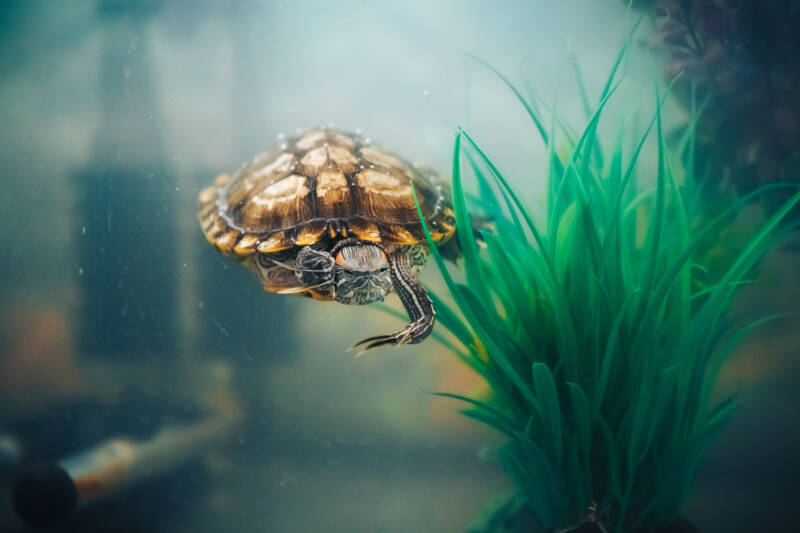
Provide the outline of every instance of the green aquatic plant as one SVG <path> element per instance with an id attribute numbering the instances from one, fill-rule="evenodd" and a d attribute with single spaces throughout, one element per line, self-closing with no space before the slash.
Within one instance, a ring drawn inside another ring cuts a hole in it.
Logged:
<path id="1" fill-rule="evenodd" d="M 711 219 L 695 217 L 688 201 L 696 189 L 692 164 L 686 165 L 677 184 L 677 161 L 693 159 L 695 115 L 689 119 L 682 142 L 668 146 L 662 132 L 662 96 L 655 90 L 655 111 L 646 127 L 626 150 L 627 124 L 623 123 L 612 150 L 605 152 L 597 123 L 619 84 L 628 47 L 623 48 L 583 131 L 574 135 L 553 111 L 548 129 L 539 109 L 498 72 L 530 117 L 547 149 L 547 221 L 535 221 L 525 202 L 490 157 L 465 129 L 456 132 L 452 168 L 453 205 L 458 223 L 456 236 L 464 257 L 459 272 L 450 272 L 422 224 L 449 295 L 432 294 L 438 321 L 457 341 L 448 346 L 487 381 L 491 395 L 480 398 L 438 393 L 467 403 L 465 414 L 502 432 L 508 438 L 497 455 L 517 488 L 514 496 L 499 506 L 484 528 L 495 532 L 493 523 L 523 514 L 537 531 L 567 531 L 589 521 L 608 533 L 642 530 L 678 517 L 704 452 L 736 408 L 735 395 L 716 403 L 711 394 L 726 356 L 744 335 L 773 316 L 733 326 L 725 317 L 733 294 L 765 253 L 798 226 L 783 219 L 800 197 L 798 192 L 757 230 L 709 287 L 692 282 L 704 268 L 695 263 L 697 251 L 749 200 L 746 196 Z M 640 155 L 649 137 L 657 149 L 656 175 L 640 177 Z M 493 222 L 475 234 L 470 213 L 481 212 Z M 473 176 L 479 195 L 464 193 L 467 175 Z M 781 186 L 774 183 L 750 194 L 765 194 Z"/>

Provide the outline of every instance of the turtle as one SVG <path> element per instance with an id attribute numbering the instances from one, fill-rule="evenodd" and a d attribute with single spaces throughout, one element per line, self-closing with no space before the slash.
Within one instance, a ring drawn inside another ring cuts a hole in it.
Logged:
<path id="1" fill-rule="evenodd" d="M 204 235 L 219 251 L 242 262 L 257 274 L 267 292 L 299 295 L 351 305 L 364 305 L 381 301 L 392 291 L 397 293 L 409 317 L 409 324 L 398 332 L 370 337 L 354 345 L 364 351 L 380 346 L 419 343 L 430 334 L 436 321 L 432 301 L 417 278 L 430 252 L 417 207 L 425 221 L 433 242 L 443 244 L 453 237 L 456 223 L 449 190 L 436 173 L 411 164 L 396 154 L 380 148 L 361 135 L 329 128 L 316 128 L 289 138 L 281 135 L 277 145 L 261 153 L 234 173 L 221 175 L 198 195 L 198 217 Z"/>

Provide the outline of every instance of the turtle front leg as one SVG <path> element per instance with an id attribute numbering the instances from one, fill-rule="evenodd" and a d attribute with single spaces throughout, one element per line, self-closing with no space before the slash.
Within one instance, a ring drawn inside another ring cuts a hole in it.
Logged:
<path id="1" fill-rule="evenodd" d="M 390 272 L 393 285 L 410 318 L 410 323 L 402 330 L 393 334 L 370 337 L 359 342 L 353 347 L 362 347 L 359 355 L 370 349 L 380 346 L 390 344 L 398 345 L 419 343 L 429 336 L 435 323 L 435 314 L 432 302 L 425 290 L 416 277 L 414 270 L 424 264 L 425 256 L 423 252 L 415 247 L 405 247 L 398 250 L 389 257 Z"/>

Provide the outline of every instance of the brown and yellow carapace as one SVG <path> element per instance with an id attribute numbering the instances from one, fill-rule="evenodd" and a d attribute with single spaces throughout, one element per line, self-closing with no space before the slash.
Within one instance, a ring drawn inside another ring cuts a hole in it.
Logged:
<path id="1" fill-rule="evenodd" d="M 360 343 L 366 349 L 381 345 L 421 342 L 430 332 L 434 323 L 434 311 L 430 299 L 416 277 L 427 256 L 428 248 L 412 192 L 413 185 L 422 214 L 435 242 L 446 242 L 455 232 L 455 221 L 448 188 L 436 182 L 436 177 L 377 147 L 361 136 L 330 129 L 314 129 L 299 136 L 281 141 L 279 145 L 259 155 L 235 173 L 220 175 L 213 185 L 199 192 L 198 216 L 206 238 L 222 252 L 243 262 L 257 273 L 267 291 L 283 294 L 300 294 L 347 304 L 366 304 L 382 300 L 392 290 L 396 291 L 409 315 L 410 324 L 397 333 L 369 338 Z"/>

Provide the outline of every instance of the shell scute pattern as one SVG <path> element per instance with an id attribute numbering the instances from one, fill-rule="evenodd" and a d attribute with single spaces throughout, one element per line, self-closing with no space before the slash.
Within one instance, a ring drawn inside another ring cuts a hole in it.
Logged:
<path id="1" fill-rule="evenodd" d="M 449 202 L 430 180 L 401 158 L 365 142 L 360 137 L 331 129 L 317 129 L 287 141 L 281 148 L 264 152 L 231 176 L 224 174 L 218 177 L 214 185 L 202 191 L 198 197 L 201 226 L 208 240 L 224 253 L 243 259 L 255 253 L 273 253 L 330 239 L 351 237 L 387 245 L 412 245 L 424 240 L 410 185 L 413 181 L 420 207 L 435 240 L 447 239 L 453 234 L 455 221 Z"/>

